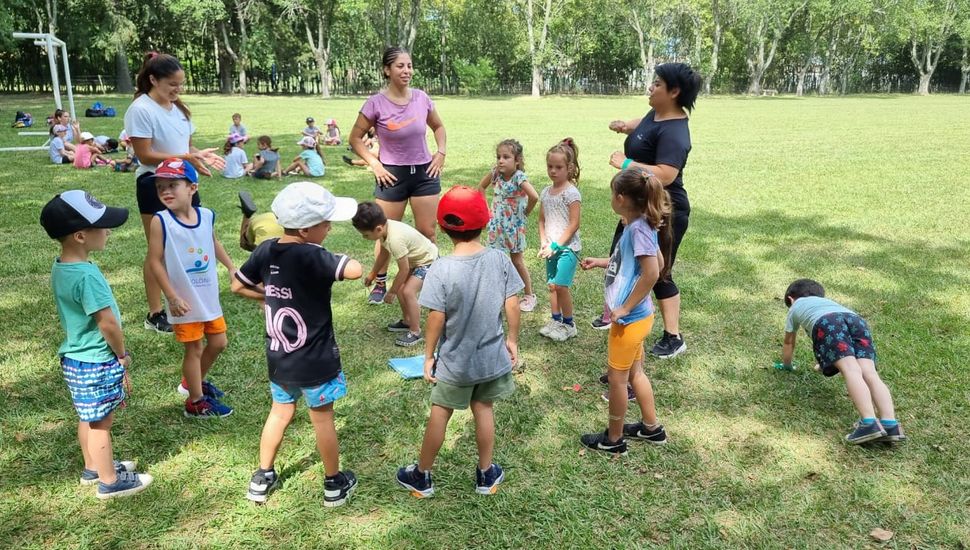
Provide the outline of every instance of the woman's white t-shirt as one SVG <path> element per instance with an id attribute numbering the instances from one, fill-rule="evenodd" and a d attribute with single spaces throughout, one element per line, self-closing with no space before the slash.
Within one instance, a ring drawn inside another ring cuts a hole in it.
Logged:
<path id="1" fill-rule="evenodd" d="M 233 147 L 225 157 L 225 167 L 222 172 L 224 178 L 239 178 L 245 175 L 245 165 L 248 161 L 247 155 L 243 149 L 239 147 Z"/>
<path id="2" fill-rule="evenodd" d="M 151 150 L 160 153 L 175 156 L 189 153 L 191 136 L 196 128 L 189 118 L 176 106 L 172 104 L 169 109 L 163 108 L 147 94 L 143 94 L 134 100 L 127 110 L 124 118 L 125 130 L 130 138 L 151 138 Z M 156 165 L 144 163 L 137 169 L 136 176 L 155 171 Z"/>

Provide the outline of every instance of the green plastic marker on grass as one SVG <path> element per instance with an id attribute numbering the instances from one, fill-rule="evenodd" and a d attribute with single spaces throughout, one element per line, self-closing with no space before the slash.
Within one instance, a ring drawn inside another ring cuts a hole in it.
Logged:
<path id="1" fill-rule="evenodd" d="M 774 362 L 774 367 L 776 370 L 791 371 L 795 371 L 796 369 L 794 362 L 789 365 L 785 365 L 780 361 Z"/>

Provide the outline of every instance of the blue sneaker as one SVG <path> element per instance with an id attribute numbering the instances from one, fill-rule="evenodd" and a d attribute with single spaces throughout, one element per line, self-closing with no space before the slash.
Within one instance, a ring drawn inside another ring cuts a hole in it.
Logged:
<path id="1" fill-rule="evenodd" d="M 411 491 L 412 495 L 417 498 L 426 498 L 432 496 L 434 492 L 434 488 L 431 473 L 430 471 L 423 472 L 419 472 L 417 462 L 406 467 L 399 468 L 397 475 L 397 481 L 403 487 Z"/>
<path id="2" fill-rule="evenodd" d="M 217 399 L 204 395 L 202 399 L 197 402 L 193 402 L 186 398 L 185 405 L 184 416 L 191 418 L 208 418 L 225 417 L 232 414 L 233 409 L 222 403 Z"/>
<path id="3" fill-rule="evenodd" d="M 91 470 L 84 468 L 80 477 L 80 484 L 85 486 L 97 484 L 99 480 L 99 473 L 95 470 Z M 114 460 L 113 462 L 116 473 L 118 473 L 126 471 L 133 472 L 136 466 L 135 461 L 122 461 Z"/>
<path id="4" fill-rule="evenodd" d="M 892 442 L 901 442 L 907 439 L 903 433 L 899 424 L 894 425 L 896 426 L 888 427 L 884 427 L 885 435 L 879 441 Z"/>
<path id="5" fill-rule="evenodd" d="M 382 283 L 376 283 L 373 288 L 369 295 L 368 300 L 368 304 L 378 305 L 383 304 L 384 300 L 387 290 L 386 284 Z"/>
<path id="6" fill-rule="evenodd" d="M 224 397 L 225 393 L 213 384 L 207 379 L 202 382 L 203 395 L 219 399 L 220 398 Z M 178 387 L 177 390 L 179 394 L 185 397 L 189 397 L 190 393 L 183 378 Z"/>
<path id="7" fill-rule="evenodd" d="M 101 500 L 125 496 L 130 496 L 145 490 L 153 481 L 152 475 L 127 471 L 118 473 L 116 482 L 110 485 L 100 482 L 96 496 Z"/>
<path id="8" fill-rule="evenodd" d="M 860 444 L 885 437 L 887 434 L 881 427 L 878 422 L 874 422 L 867 424 L 859 422 L 854 424 L 854 431 L 844 437 L 849 444 Z"/>
<path id="9" fill-rule="evenodd" d="M 499 485 L 504 481 L 504 470 L 498 465 L 493 462 L 487 470 L 483 470 L 476 468 L 476 492 L 483 495 L 491 495 L 496 493 Z"/>

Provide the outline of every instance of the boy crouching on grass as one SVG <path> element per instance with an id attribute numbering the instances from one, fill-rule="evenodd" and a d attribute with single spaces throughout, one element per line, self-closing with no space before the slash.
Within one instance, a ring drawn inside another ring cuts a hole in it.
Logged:
<path id="1" fill-rule="evenodd" d="M 297 401 L 301 395 L 308 405 L 310 418 L 314 428 L 317 446 L 325 467 L 324 507 L 344 505 L 356 487 L 357 481 L 353 471 L 339 471 L 339 450 L 334 420 L 334 402 L 347 394 L 347 388 L 338 347 L 334 335 L 331 306 L 331 292 L 334 281 L 359 279 L 362 274 L 362 265 L 346 256 L 331 253 L 321 246 L 331 227 L 331 221 L 348 221 L 356 211 L 356 201 L 349 198 L 335 197 L 319 185 L 309 182 L 297 182 L 287 186 L 277 195 L 271 207 L 285 233 L 283 237 L 268 240 L 259 245 L 235 276 L 232 285 L 233 292 L 257 300 L 264 300 L 267 338 L 266 350 L 272 400 L 272 407 L 262 432 L 259 454 L 259 468 L 252 476 L 247 497 L 254 502 L 264 502 L 279 483 L 274 461 L 287 427 L 293 419 Z"/>
<path id="2" fill-rule="evenodd" d="M 414 228 L 402 222 L 388 219 L 380 206 L 372 202 L 365 202 L 360 204 L 352 223 L 365 239 L 380 242 L 380 249 L 371 272 L 363 281 L 369 286 L 377 277 L 377 270 L 384 268 L 392 258 L 397 264 L 398 272 L 390 288 L 383 297 L 384 303 L 392 303 L 396 296 L 399 300 L 402 311 L 402 319 L 387 326 L 388 331 L 404 333 L 394 340 L 396 345 L 408 347 L 416 345 L 423 340 L 420 327 L 420 308 L 418 302 L 418 295 L 429 267 L 438 256 L 437 246 Z"/>
<path id="3" fill-rule="evenodd" d="M 788 310 L 781 364 L 775 366 L 791 370 L 797 328 L 802 327 L 812 340 L 818 371 L 829 377 L 841 373 L 845 380 L 849 396 L 861 417 L 845 440 L 853 445 L 873 441 L 899 442 L 906 439 L 895 416 L 893 400 L 889 390 L 878 374 L 875 364 L 876 355 L 874 343 L 866 321 L 856 313 L 825 297 L 823 286 L 810 278 L 793 281 L 786 291 L 784 300 Z M 875 413 L 880 415 L 878 422 Z"/>
<path id="4" fill-rule="evenodd" d="M 152 483 L 152 475 L 134 472 L 134 463 L 114 461 L 110 431 L 112 426 L 114 410 L 124 403 L 128 384 L 126 368 L 131 364 L 131 358 L 125 347 L 120 314 L 110 286 L 98 267 L 88 260 L 90 251 L 99 251 L 105 248 L 110 229 L 123 225 L 129 216 L 126 208 L 106 207 L 85 191 L 71 190 L 56 196 L 43 207 L 40 220 L 48 235 L 61 243 L 61 254 L 53 264 L 51 282 L 58 312 L 66 337 L 59 349 L 63 374 L 80 420 L 77 433 L 84 461 L 80 482 L 83 486 L 98 483 L 97 498 L 102 499 L 131 495 L 142 491 Z"/>
<path id="5" fill-rule="evenodd" d="M 398 469 L 397 482 L 419 499 L 434 494 L 431 469 L 445 436 L 447 425 L 455 409 L 471 408 L 474 417 L 479 458 L 476 474 L 476 491 L 481 494 L 494 494 L 504 479 L 503 468 L 492 462 L 495 436 L 493 402 L 515 392 L 512 369 L 517 360 L 520 309 L 517 294 L 525 286 L 508 256 L 499 250 L 484 248 L 479 241 L 481 231 L 489 221 L 490 211 L 483 194 L 469 187 L 457 186 L 441 196 L 437 212 L 438 223 L 454 243 L 454 254 L 438 259 L 429 269 L 419 301 L 421 305 L 430 309 L 426 325 L 424 379 L 433 384 L 431 395 L 432 406 L 418 462 Z M 503 309 L 508 322 L 508 334 L 503 337 L 501 316 Z"/>

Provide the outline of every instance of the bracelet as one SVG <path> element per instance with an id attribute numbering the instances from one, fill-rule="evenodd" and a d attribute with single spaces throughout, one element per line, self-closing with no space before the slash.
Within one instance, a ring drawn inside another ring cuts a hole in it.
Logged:
<path id="1" fill-rule="evenodd" d="M 633 161 L 629 158 L 626 158 L 623 162 L 621 166 L 621 170 L 626 170 Z"/>
<path id="2" fill-rule="evenodd" d="M 124 359 L 125 358 L 130 358 L 131 356 L 130 354 L 126 349 L 125 353 L 120 356 L 116 357 L 119 361 Z"/>
<path id="3" fill-rule="evenodd" d="M 446 152 L 439 150 L 435 153 L 438 154 L 440 154 L 442 156 L 446 156 Z"/>

